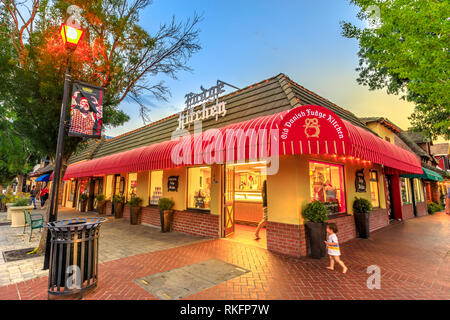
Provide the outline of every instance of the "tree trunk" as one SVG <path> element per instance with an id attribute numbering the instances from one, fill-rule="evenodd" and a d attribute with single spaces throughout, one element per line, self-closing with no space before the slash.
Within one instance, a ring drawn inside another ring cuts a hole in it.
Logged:
<path id="1" fill-rule="evenodd" d="M 45 228 L 43 233 L 42 231 L 42 235 L 38 246 L 36 252 L 38 254 L 45 253 L 47 237 L 47 233 Z M 63 157 L 62 162 L 60 179 L 59 188 L 63 187 L 62 185 L 63 179 L 67 166 L 67 161 L 68 160 Z M 48 202 L 45 214 L 45 226 L 48 221 L 49 221 L 50 211 L 50 206 Z M 54 190 L 57 194 L 56 201 L 56 206 L 58 206 L 58 190 Z M 52 199 L 51 189 L 50 191 L 49 189 L 49 198 L 47 199 Z"/>
<path id="2" fill-rule="evenodd" d="M 18 182 L 18 190 L 16 191 L 21 192 L 23 191 L 23 189 L 24 175 L 22 174 L 21 174 L 17 176 Z"/>

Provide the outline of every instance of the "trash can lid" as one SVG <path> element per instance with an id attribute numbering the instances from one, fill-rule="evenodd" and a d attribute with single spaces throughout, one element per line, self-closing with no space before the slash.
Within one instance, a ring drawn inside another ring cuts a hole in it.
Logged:
<path id="1" fill-rule="evenodd" d="M 106 220 L 105 218 L 93 217 L 89 217 L 87 218 L 76 218 L 60 220 L 55 221 L 47 223 L 48 228 L 54 230 L 70 230 L 86 228 L 89 229 L 93 227 L 97 227 Z"/>

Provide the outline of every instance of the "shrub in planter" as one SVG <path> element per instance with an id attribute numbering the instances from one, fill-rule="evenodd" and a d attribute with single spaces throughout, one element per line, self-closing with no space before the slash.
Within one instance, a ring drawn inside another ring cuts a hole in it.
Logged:
<path id="1" fill-rule="evenodd" d="M 353 208 L 356 228 L 360 238 L 366 238 L 366 239 L 370 237 L 370 213 L 373 208 L 371 203 L 368 199 L 360 198 L 355 197 L 353 204 Z"/>
<path id="2" fill-rule="evenodd" d="M 16 200 L 12 205 L 14 207 L 19 207 L 28 206 L 29 204 L 29 199 L 27 198 L 20 198 Z"/>
<path id="3" fill-rule="evenodd" d="M 106 196 L 102 194 L 98 194 L 95 198 L 97 202 L 97 210 L 99 214 L 100 215 L 104 215 L 106 210 Z"/>
<path id="4" fill-rule="evenodd" d="M 430 202 L 432 203 L 428 203 L 427 208 L 428 206 L 428 212 L 429 214 L 433 214 L 440 211 L 442 211 L 445 209 L 442 206 L 434 202 Z"/>
<path id="5" fill-rule="evenodd" d="M 141 198 L 137 197 L 132 197 L 128 202 L 128 203 L 130 206 L 130 222 L 132 225 L 136 225 L 139 224 L 140 217 L 141 213 L 141 205 L 143 200 Z"/>
<path id="6" fill-rule="evenodd" d="M 86 210 L 87 202 L 89 197 L 86 193 L 82 193 L 81 195 L 80 193 L 80 212 L 86 212 Z"/>
<path id="7" fill-rule="evenodd" d="M 327 209 L 324 204 L 318 201 L 313 202 L 308 204 L 302 213 L 303 217 L 309 221 L 305 223 L 305 231 L 308 251 L 311 257 L 318 259 L 325 256 L 326 250 L 326 246 L 324 241 L 326 240 L 326 223 L 328 219 L 328 214 Z"/>
<path id="8" fill-rule="evenodd" d="M 125 202 L 125 198 L 123 194 L 118 194 L 120 195 L 115 195 L 113 196 L 114 212 L 115 218 L 122 218 L 123 216 L 123 206 Z"/>
<path id="9" fill-rule="evenodd" d="M 173 215 L 173 211 L 172 209 L 174 205 L 175 204 L 173 200 L 168 198 L 160 198 L 158 202 L 158 207 L 160 211 L 161 229 L 162 232 L 170 231 Z"/>

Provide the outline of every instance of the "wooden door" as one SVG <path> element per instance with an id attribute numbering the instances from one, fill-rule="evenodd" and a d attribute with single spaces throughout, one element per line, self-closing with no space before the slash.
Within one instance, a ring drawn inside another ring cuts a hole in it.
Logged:
<path id="1" fill-rule="evenodd" d="M 227 237 L 233 234 L 235 230 L 235 220 L 234 187 L 234 167 L 229 167 L 224 164 L 224 170 L 223 181 L 224 185 L 223 192 L 224 190 L 223 220 L 223 237 Z"/>

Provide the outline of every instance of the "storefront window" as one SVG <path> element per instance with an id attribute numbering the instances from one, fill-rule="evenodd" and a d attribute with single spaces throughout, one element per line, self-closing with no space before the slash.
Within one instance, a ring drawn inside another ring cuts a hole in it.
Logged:
<path id="1" fill-rule="evenodd" d="M 210 202 L 211 180 L 211 167 L 195 167 L 193 168 L 188 168 L 188 208 L 206 209 L 210 209 Z"/>
<path id="2" fill-rule="evenodd" d="M 70 190 L 69 201 L 74 201 L 74 199 L 76 188 L 76 180 L 72 180 L 70 186 Z"/>
<path id="3" fill-rule="evenodd" d="M 410 204 L 411 202 L 410 190 L 409 179 L 404 178 L 400 178 L 400 186 L 401 190 L 402 204 Z"/>
<path id="4" fill-rule="evenodd" d="M 137 184 L 137 173 L 129 173 L 128 176 L 128 188 L 127 199 L 129 200 L 134 197 L 136 196 Z"/>
<path id="5" fill-rule="evenodd" d="M 343 175 L 343 166 L 339 165 L 310 161 L 309 164 L 311 202 L 316 200 L 324 203 L 328 210 L 329 214 L 343 213 L 346 212 L 345 197 Z"/>
<path id="6" fill-rule="evenodd" d="M 423 202 L 424 200 L 424 195 L 422 183 L 420 179 L 414 178 L 414 190 L 415 198 L 416 202 Z"/>
<path id="7" fill-rule="evenodd" d="M 370 171 L 370 177 L 369 181 L 370 185 L 371 201 L 373 207 L 378 207 L 380 206 L 379 199 L 379 191 L 378 180 L 378 176 L 376 171 Z"/>
<path id="8" fill-rule="evenodd" d="M 151 171 L 150 178 L 150 201 L 149 201 L 151 205 L 157 205 L 159 200 L 162 196 L 163 176 L 163 172 L 162 170 L 159 170 L 155 171 Z"/>
<path id="9" fill-rule="evenodd" d="M 235 200 L 240 201 L 258 202 L 262 202 L 262 188 L 264 180 L 266 180 L 266 175 L 261 174 L 261 168 L 263 167 L 259 167 L 248 165 L 244 165 L 240 166 L 235 166 Z"/>

